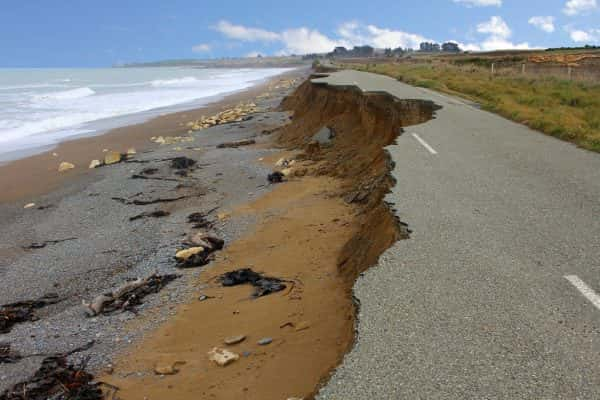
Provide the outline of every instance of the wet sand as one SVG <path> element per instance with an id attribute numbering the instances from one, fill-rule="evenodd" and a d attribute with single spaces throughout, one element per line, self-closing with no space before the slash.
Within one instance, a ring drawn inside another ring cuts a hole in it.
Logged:
<path id="1" fill-rule="evenodd" d="M 138 124 L 120 127 L 96 136 L 86 137 L 60 143 L 55 148 L 36 155 L 13 161 L 0 166 L 0 204 L 19 200 L 26 204 L 34 197 L 47 193 L 74 178 L 78 178 L 90 174 L 88 167 L 92 159 L 103 159 L 105 149 L 113 151 L 125 152 L 132 147 L 139 151 L 144 151 L 157 147 L 149 138 L 156 136 L 175 136 L 187 134 L 188 129 L 184 123 L 206 116 L 213 115 L 224 109 L 230 108 L 240 103 L 250 101 L 280 80 L 298 76 L 299 70 L 294 70 L 266 81 L 253 87 L 227 96 L 220 100 L 203 107 L 174 113 L 169 113 Z M 60 173 L 57 166 L 64 161 L 76 164 L 76 169 Z"/>

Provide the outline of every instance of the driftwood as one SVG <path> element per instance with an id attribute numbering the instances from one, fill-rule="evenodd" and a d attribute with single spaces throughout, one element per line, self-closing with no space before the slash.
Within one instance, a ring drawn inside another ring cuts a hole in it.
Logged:
<path id="1" fill-rule="evenodd" d="M 35 310 L 59 302 L 60 300 L 57 294 L 49 294 L 39 299 L 20 302 L 0 306 L 0 333 L 6 333 L 10 331 L 15 324 L 30 321 L 36 320 Z"/>
<path id="2" fill-rule="evenodd" d="M 190 240 L 184 243 L 190 249 L 202 248 L 202 251 L 184 258 L 174 257 L 177 261 L 176 268 L 185 269 L 198 267 L 206 265 L 213 259 L 212 255 L 215 252 L 223 249 L 225 242 L 223 240 L 213 236 L 205 234 L 197 234 Z"/>
<path id="3" fill-rule="evenodd" d="M 159 210 L 151 212 L 145 212 L 129 218 L 130 221 L 133 221 L 144 218 L 158 218 L 165 217 L 170 215 L 170 213 L 165 211 Z"/>
<path id="4" fill-rule="evenodd" d="M 0 364 L 4 364 L 13 363 L 17 362 L 23 358 L 18 352 L 12 350 L 10 343 L 0 343 Z"/>
<path id="5" fill-rule="evenodd" d="M 243 140 L 231 142 L 222 143 L 218 145 L 217 144 L 217 148 L 235 148 L 256 144 L 256 141 L 253 139 L 249 139 L 247 140 Z"/>
<path id="6" fill-rule="evenodd" d="M 22 248 L 26 250 L 39 249 L 45 248 L 47 245 L 56 244 L 68 241 L 76 240 L 79 238 L 69 238 L 57 240 L 49 240 L 42 242 L 35 242 L 27 246 L 22 246 Z"/>
<path id="7" fill-rule="evenodd" d="M 179 180 L 174 178 L 168 178 L 154 177 L 150 177 L 143 175 L 137 174 L 135 174 L 131 176 L 131 179 L 135 179 L 152 180 L 162 181 L 179 182 Z"/>
<path id="8" fill-rule="evenodd" d="M 163 275 L 154 274 L 145 279 L 139 279 L 125 283 L 113 292 L 100 295 L 95 298 L 89 303 L 83 302 L 87 315 L 91 317 L 101 314 L 108 314 L 117 311 L 130 311 L 135 312 L 135 307 L 141 303 L 143 298 L 148 295 L 159 291 L 169 283 L 180 276 L 173 274 Z"/>
<path id="9" fill-rule="evenodd" d="M 152 200 L 135 200 L 131 201 L 123 198 L 116 197 L 112 197 L 112 199 L 126 205 L 139 205 L 137 206 L 150 205 L 160 203 L 166 203 L 173 202 L 188 198 L 189 196 L 181 196 L 173 198 L 160 198 Z"/>

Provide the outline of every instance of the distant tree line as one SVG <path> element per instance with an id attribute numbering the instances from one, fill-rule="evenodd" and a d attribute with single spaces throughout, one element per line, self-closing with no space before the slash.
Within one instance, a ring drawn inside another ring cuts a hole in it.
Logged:
<path id="1" fill-rule="evenodd" d="M 584 45 L 586 46 L 574 47 L 569 47 L 549 48 L 545 50 L 547 51 L 552 51 L 571 50 L 593 50 L 600 49 L 600 46 L 590 45 Z"/>

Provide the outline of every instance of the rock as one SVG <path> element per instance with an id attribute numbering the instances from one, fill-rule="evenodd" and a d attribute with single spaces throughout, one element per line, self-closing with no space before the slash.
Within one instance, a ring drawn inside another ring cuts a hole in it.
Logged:
<path id="1" fill-rule="evenodd" d="M 296 325 L 296 331 L 301 331 L 309 329 L 311 325 L 310 326 L 310 322 L 306 321 L 303 321 Z"/>
<path id="2" fill-rule="evenodd" d="M 102 165 L 101 161 L 96 159 L 90 162 L 89 169 L 93 169 L 98 167 Z"/>
<path id="3" fill-rule="evenodd" d="M 217 216 L 218 220 L 223 221 L 227 219 L 229 219 L 230 215 L 229 213 L 223 212 L 224 213 L 219 213 Z"/>
<path id="4" fill-rule="evenodd" d="M 288 177 L 292 175 L 293 170 L 290 168 L 286 168 L 282 170 L 281 169 L 281 173 L 286 177 Z"/>
<path id="5" fill-rule="evenodd" d="M 126 153 L 129 156 L 137 154 L 137 152 L 135 148 L 129 148 Z"/>
<path id="6" fill-rule="evenodd" d="M 320 145 L 327 146 L 331 145 L 335 135 L 331 129 L 325 126 L 320 130 L 312 137 L 312 141 L 318 142 Z"/>
<path id="7" fill-rule="evenodd" d="M 215 347 L 208 353 L 209 359 L 214 362 L 218 365 L 224 367 L 228 365 L 233 362 L 237 361 L 239 359 L 239 355 L 224 349 L 222 349 Z"/>
<path id="8" fill-rule="evenodd" d="M 275 164 L 276 167 L 286 167 L 288 166 L 290 161 L 288 159 L 284 158 L 280 158 Z"/>
<path id="9" fill-rule="evenodd" d="M 180 261 L 184 261 L 195 255 L 202 253 L 205 249 L 202 247 L 194 247 L 179 251 L 176 253 L 175 258 Z"/>
<path id="10" fill-rule="evenodd" d="M 279 183 L 283 182 L 283 178 L 286 176 L 281 172 L 277 171 L 276 172 L 269 174 L 267 178 L 270 183 L 272 184 Z"/>
<path id="11" fill-rule="evenodd" d="M 239 336 L 235 336 L 229 337 L 224 339 L 224 343 L 227 345 L 234 345 L 243 342 L 246 338 L 246 336 L 244 335 L 237 335 Z"/>
<path id="12" fill-rule="evenodd" d="M 29 203 L 27 204 L 22 208 L 27 209 L 35 207 L 35 203 Z"/>
<path id="13" fill-rule="evenodd" d="M 169 364 L 159 364 L 154 367 L 154 372 L 158 375 L 174 375 L 178 373 L 180 371 L 177 367 L 177 365 L 185 364 L 185 362 L 177 361 L 177 362 Z"/>
<path id="14" fill-rule="evenodd" d="M 52 156 L 54 157 L 58 157 L 58 154 L 54 152 L 53 154 L 52 152 Z"/>
<path id="15" fill-rule="evenodd" d="M 76 168 L 75 167 L 75 165 L 71 163 L 67 162 L 61 162 L 58 168 L 58 172 L 62 172 Z"/>
<path id="16" fill-rule="evenodd" d="M 264 337 L 266 338 L 263 338 L 257 342 L 258 344 L 259 345 L 263 346 L 271 344 L 273 341 L 273 339 L 269 337 Z"/>
<path id="17" fill-rule="evenodd" d="M 115 164 L 120 162 L 121 160 L 121 154 L 117 152 L 113 151 L 107 152 L 104 158 L 104 163 L 107 165 Z"/>

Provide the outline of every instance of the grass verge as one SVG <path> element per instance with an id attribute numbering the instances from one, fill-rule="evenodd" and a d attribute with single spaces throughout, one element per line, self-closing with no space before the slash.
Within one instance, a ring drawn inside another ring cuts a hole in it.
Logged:
<path id="1" fill-rule="evenodd" d="M 600 153 L 600 85 L 558 79 L 550 77 L 540 78 L 521 76 L 491 76 L 488 69 L 474 67 L 467 68 L 446 64 L 395 64 L 348 64 L 343 67 L 387 75 L 409 84 L 463 97 L 478 103 L 486 110 L 493 112 L 547 134 L 576 144 L 580 147 Z"/>

